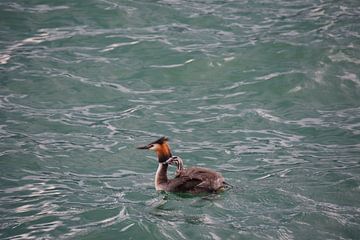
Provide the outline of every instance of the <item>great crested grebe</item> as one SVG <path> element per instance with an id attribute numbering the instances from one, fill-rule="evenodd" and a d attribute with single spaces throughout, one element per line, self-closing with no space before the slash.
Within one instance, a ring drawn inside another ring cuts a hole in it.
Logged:
<path id="1" fill-rule="evenodd" d="M 157 155 L 159 165 L 155 177 L 155 187 L 157 191 L 178 192 L 203 193 L 216 193 L 225 189 L 226 184 L 221 174 L 209 169 L 200 167 L 192 167 L 184 169 L 182 159 L 178 157 L 173 157 L 168 142 L 168 138 L 163 137 L 145 146 L 139 147 L 137 149 L 146 149 L 155 151 Z M 175 179 L 167 179 L 167 174 L 168 164 L 175 164 L 177 167 Z"/>

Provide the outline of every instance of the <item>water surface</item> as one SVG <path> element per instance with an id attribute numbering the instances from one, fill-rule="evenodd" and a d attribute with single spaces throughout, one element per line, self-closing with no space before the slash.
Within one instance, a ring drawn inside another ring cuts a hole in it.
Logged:
<path id="1" fill-rule="evenodd" d="M 357 239 L 360 233 L 360 22 L 360 5 L 358 1 L 322 1 L 318 0 L 286 1 L 206 1 L 162 0 L 156 1 L 108 0 L 76 1 L 18 1 L 2 0 L 0 7 L 0 238 L 9 240 L 20 239 L 308 239 Z M 157 193 L 152 183 L 157 166 L 154 154 L 134 149 L 137 145 L 145 144 L 163 135 L 169 136 L 174 153 L 184 159 L 186 166 L 207 166 L 220 172 L 235 187 L 219 196 L 193 197 Z"/>

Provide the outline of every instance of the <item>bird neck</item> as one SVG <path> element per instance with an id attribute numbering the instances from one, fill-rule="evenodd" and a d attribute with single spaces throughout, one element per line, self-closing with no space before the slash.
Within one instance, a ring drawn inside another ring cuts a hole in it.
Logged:
<path id="1" fill-rule="evenodd" d="M 162 163 L 169 159 L 169 158 L 173 156 L 172 155 L 169 145 L 167 143 L 163 143 L 157 151 L 157 154 L 159 163 Z"/>
<path id="2" fill-rule="evenodd" d="M 168 182 L 167 173 L 168 164 L 159 163 L 158 168 L 156 172 L 155 179 L 155 186 L 156 190 L 165 190 L 163 186 L 165 184 Z"/>
<path id="3" fill-rule="evenodd" d="M 181 171 L 185 168 L 184 167 L 182 159 L 178 158 L 177 161 L 176 166 L 177 164 L 177 171 Z"/>

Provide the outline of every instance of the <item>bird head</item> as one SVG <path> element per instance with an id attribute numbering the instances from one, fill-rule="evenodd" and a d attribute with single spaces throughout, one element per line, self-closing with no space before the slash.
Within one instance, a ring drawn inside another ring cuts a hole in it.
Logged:
<path id="1" fill-rule="evenodd" d="M 172 155 L 169 144 L 168 143 L 169 139 L 166 137 L 162 137 L 157 140 L 150 143 L 144 146 L 137 147 L 137 149 L 140 149 L 151 150 L 155 151 L 158 157 L 159 164 L 160 163 L 165 163 Z"/>
<path id="2" fill-rule="evenodd" d="M 167 164 L 171 165 L 175 165 L 179 168 L 180 166 L 182 170 L 183 166 L 183 161 L 180 157 L 176 156 L 173 156 L 169 158 L 166 162 Z"/>

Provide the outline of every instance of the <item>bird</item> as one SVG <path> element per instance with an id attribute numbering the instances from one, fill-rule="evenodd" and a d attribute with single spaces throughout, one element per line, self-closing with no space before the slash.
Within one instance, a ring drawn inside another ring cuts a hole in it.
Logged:
<path id="1" fill-rule="evenodd" d="M 180 177 L 182 173 L 183 173 L 185 169 L 184 166 L 183 161 L 180 157 L 176 156 L 172 156 L 174 157 L 171 157 L 165 162 L 170 165 L 175 165 L 177 168 L 175 172 L 175 177 Z"/>
<path id="2" fill-rule="evenodd" d="M 211 169 L 200 167 L 190 167 L 185 169 L 183 166 L 183 160 L 179 157 L 173 156 L 169 144 L 169 138 L 165 137 L 162 137 L 157 140 L 150 143 L 144 146 L 136 147 L 140 149 L 152 150 L 156 152 L 158 159 L 158 167 L 155 176 L 154 184 L 157 191 L 174 192 L 180 192 L 197 194 L 200 193 L 218 193 L 224 191 L 227 184 L 221 174 Z M 175 178 L 169 179 L 167 175 L 168 166 L 173 164 L 177 166 Z"/>

